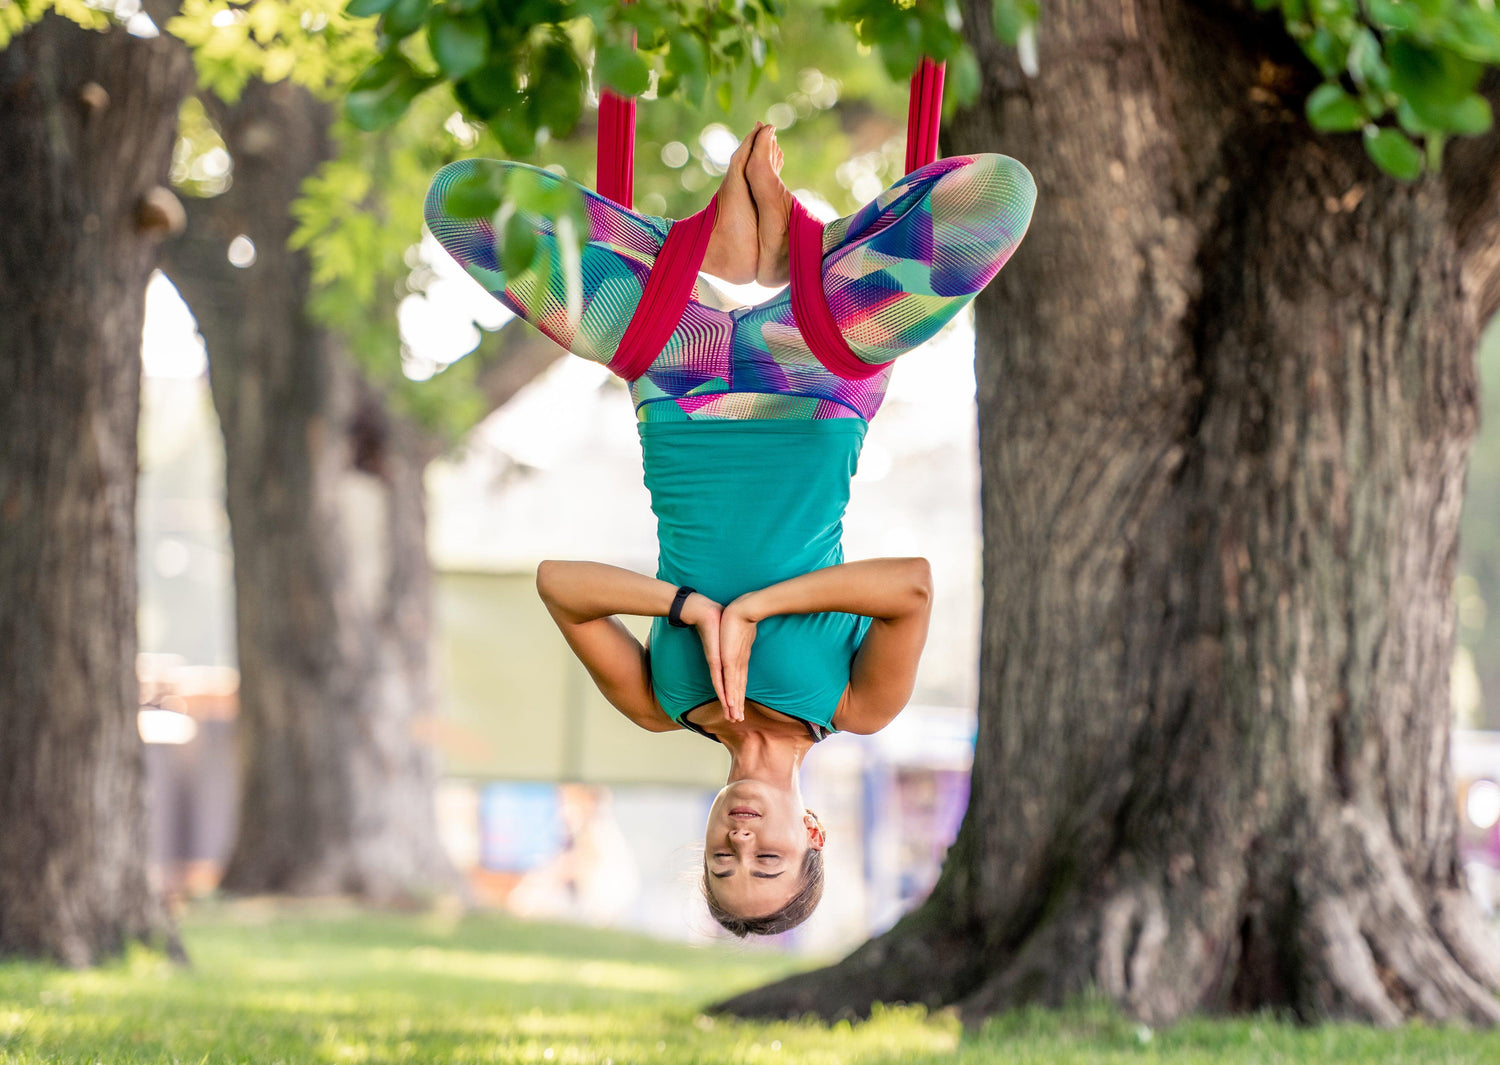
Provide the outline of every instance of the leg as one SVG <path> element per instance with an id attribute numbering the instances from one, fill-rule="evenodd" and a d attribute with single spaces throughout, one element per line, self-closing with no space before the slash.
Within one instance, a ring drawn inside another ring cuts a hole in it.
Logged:
<path id="1" fill-rule="evenodd" d="M 589 221 L 587 232 L 581 234 L 582 313 L 576 331 L 568 321 L 565 304 L 565 281 L 552 220 L 523 211 L 539 243 L 534 265 L 512 279 L 504 276 L 496 250 L 494 230 L 488 220 L 456 218 L 446 211 L 446 196 L 454 183 L 481 168 L 524 168 L 534 171 L 540 181 L 556 184 L 568 179 L 526 164 L 500 160 L 473 159 L 457 161 L 441 169 L 431 183 L 425 206 L 427 224 L 443 247 L 499 301 L 566 349 L 592 361 L 609 364 L 640 301 L 649 272 L 672 224 L 670 219 L 637 214 L 580 185 Z M 754 131 L 735 151 L 719 191 L 719 210 L 702 269 L 733 283 L 747 282 L 755 277 L 757 218 L 743 169 L 754 139 Z"/>
<path id="2" fill-rule="evenodd" d="M 588 230 L 581 235 L 582 315 L 576 330 L 568 322 L 565 306 L 565 282 L 552 219 L 524 212 L 536 235 L 538 250 L 532 267 L 508 279 L 501 270 L 494 231 L 488 220 L 458 218 L 446 212 L 446 195 L 455 182 L 480 168 L 528 168 L 537 171 L 541 181 L 562 182 L 568 179 L 526 164 L 503 160 L 465 159 L 442 167 L 431 183 L 425 205 L 426 222 L 438 241 L 490 294 L 564 348 L 593 362 L 608 363 L 614 356 L 627 325 L 635 311 L 651 267 L 670 227 L 671 220 L 635 213 L 582 186 L 589 221 Z"/>
<path id="3" fill-rule="evenodd" d="M 991 152 L 939 159 L 908 174 L 854 214 L 829 223 L 824 232 L 823 280 L 828 304 L 847 343 L 859 358 L 870 363 L 885 363 L 930 339 L 983 289 L 1013 254 L 1028 229 L 1035 201 L 1035 182 L 1026 167 L 1011 157 Z"/>

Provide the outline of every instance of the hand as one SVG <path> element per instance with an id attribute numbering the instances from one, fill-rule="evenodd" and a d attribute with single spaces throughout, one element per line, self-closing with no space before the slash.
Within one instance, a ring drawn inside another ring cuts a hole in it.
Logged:
<path id="1" fill-rule="evenodd" d="M 714 690 L 722 705 L 726 705 L 724 675 L 720 650 L 720 635 L 722 606 L 700 593 L 694 592 L 685 599 L 680 615 L 681 619 L 694 627 L 700 637 Z"/>
<path id="2" fill-rule="evenodd" d="M 723 703 L 727 717 L 732 721 L 743 721 L 745 715 L 744 702 L 751 649 L 756 636 L 757 622 L 746 607 L 742 596 L 723 609 L 720 621 L 719 645 L 722 657 L 726 699 Z"/>

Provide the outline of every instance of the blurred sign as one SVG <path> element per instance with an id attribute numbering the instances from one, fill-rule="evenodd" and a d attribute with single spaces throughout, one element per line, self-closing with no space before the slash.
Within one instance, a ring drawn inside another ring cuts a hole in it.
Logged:
<path id="1" fill-rule="evenodd" d="M 542 865 L 566 845 L 566 833 L 561 811 L 557 786 L 539 782 L 505 782 L 486 785 L 480 795 L 481 865 L 486 869 L 505 872 L 525 872 Z"/>

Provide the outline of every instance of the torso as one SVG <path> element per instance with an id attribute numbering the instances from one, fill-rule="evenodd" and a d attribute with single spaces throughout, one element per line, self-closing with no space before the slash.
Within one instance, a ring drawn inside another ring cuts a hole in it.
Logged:
<path id="1" fill-rule="evenodd" d="M 657 576 L 674 584 L 690 586 L 718 603 L 818 569 L 842 563 L 842 518 L 865 429 L 862 419 L 811 421 L 736 420 L 641 424 L 645 482 L 651 493 L 660 553 Z M 828 730 L 849 679 L 853 660 L 871 620 L 841 611 L 770 616 L 759 623 L 746 679 L 746 698 Z M 696 630 L 669 626 L 663 617 L 652 623 L 649 658 L 656 698 L 673 719 L 717 697 Z"/>

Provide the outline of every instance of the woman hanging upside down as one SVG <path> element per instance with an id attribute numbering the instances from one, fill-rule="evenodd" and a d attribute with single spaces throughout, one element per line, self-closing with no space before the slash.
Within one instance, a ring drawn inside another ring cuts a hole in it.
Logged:
<path id="1" fill-rule="evenodd" d="M 870 734 L 887 725 L 909 700 L 928 626 L 932 587 L 926 559 L 890 558 L 843 562 L 841 522 L 867 424 L 882 403 L 894 358 L 928 340 L 974 298 L 1013 254 L 1029 226 L 1036 193 L 1031 173 L 1012 157 L 987 153 L 938 159 L 911 172 L 854 213 L 827 224 L 797 273 L 793 242 L 810 231 L 800 205 L 779 178 L 782 156 L 772 127 L 759 124 L 736 150 L 705 219 L 690 295 L 664 346 L 640 359 L 626 333 L 642 301 L 656 313 L 647 280 L 675 222 L 634 212 L 583 188 L 590 223 L 581 254 L 582 315 L 571 325 L 563 303 L 564 280 L 550 220 L 527 216 L 545 250 L 517 277 L 503 275 L 491 225 L 446 212 L 447 190 L 476 169 L 527 166 L 509 161 L 462 159 L 437 173 L 425 202 L 428 225 L 445 248 L 504 305 L 580 357 L 606 364 L 630 381 L 659 541 L 659 566 L 655 578 L 595 562 L 542 562 L 537 589 L 564 636 L 608 701 L 639 726 L 655 733 L 686 728 L 724 744 L 731 758 L 728 781 L 711 806 L 705 837 L 703 892 L 717 921 L 735 935 L 776 933 L 804 921 L 822 897 L 824 830 L 801 799 L 797 771 L 810 747 L 834 730 Z M 756 306 L 729 308 L 697 274 L 700 269 L 732 283 L 792 284 Z M 802 329 L 811 329 L 816 310 L 843 336 L 837 358 L 814 352 Z M 654 618 L 645 648 L 616 615 Z M 538 180 L 567 180 L 540 170 Z"/>

